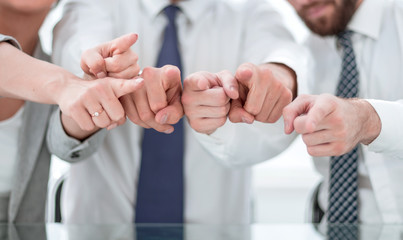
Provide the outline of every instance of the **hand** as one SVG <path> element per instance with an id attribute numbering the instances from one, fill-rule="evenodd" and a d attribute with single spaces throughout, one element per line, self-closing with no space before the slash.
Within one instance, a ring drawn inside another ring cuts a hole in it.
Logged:
<path id="1" fill-rule="evenodd" d="M 125 112 L 118 98 L 122 96 L 139 90 L 143 85 L 143 79 L 129 80 L 107 78 L 94 81 L 87 81 L 75 79 L 71 79 L 63 89 L 57 101 L 63 114 L 62 119 L 64 128 L 69 135 L 79 139 L 83 139 L 94 132 L 99 128 L 103 128 L 107 127 L 112 128 L 117 126 L 117 123 L 124 121 L 125 117 Z M 95 111 L 99 113 L 99 116 L 94 116 Z M 116 125 L 111 125 L 113 121 Z M 76 127 L 78 125 L 80 129 Z"/>
<path id="2" fill-rule="evenodd" d="M 285 126 L 285 132 L 289 134 L 294 130 L 302 135 L 303 140 L 307 147 L 308 153 L 313 156 L 338 156 L 346 153 L 353 149 L 358 143 L 369 144 L 379 135 L 381 128 L 381 123 L 378 115 L 371 105 L 366 100 L 352 99 L 342 99 L 329 94 L 323 94 L 321 95 L 301 95 L 283 110 L 283 114 Z"/>
<path id="3" fill-rule="evenodd" d="M 294 72 L 286 66 L 277 64 L 265 64 L 257 66 L 249 63 L 245 63 L 238 68 L 235 76 L 239 83 L 239 99 L 232 100 L 231 107 L 229 114 L 229 118 L 233 123 L 240 122 L 251 123 L 255 120 L 267 123 L 275 123 L 281 116 L 283 108 L 293 100 L 293 93 L 296 94 L 296 79 Z"/>
<path id="4" fill-rule="evenodd" d="M 145 128 L 152 128 L 160 132 L 163 132 L 168 134 L 173 132 L 174 128 L 172 125 L 178 122 L 183 116 L 183 109 L 180 100 L 182 89 L 180 70 L 174 66 L 168 65 L 161 68 L 155 68 L 149 67 L 144 69 L 141 76 L 144 79 L 145 87 L 131 94 L 122 97 L 121 100 L 123 106 L 129 119 L 134 123 Z"/>
<path id="5" fill-rule="evenodd" d="M 182 97 L 182 102 L 184 109 L 186 115 L 192 128 L 196 131 L 202 133 L 211 134 L 218 128 L 225 124 L 230 107 L 230 99 L 237 99 L 239 95 L 238 92 L 238 84 L 234 76 L 229 71 L 223 71 L 218 73 L 200 72 L 195 73 L 187 77 L 184 81 L 184 91 Z"/>
<path id="6" fill-rule="evenodd" d="M 138 63 L 138 56 L 131 50 L 131 46 L 137 41 L 138 35 L 133 33 L 122 36 L 111 41 L 85 51 L 82 55 L 81 60 L 81 67 L 85 74 L 85 78 L 92 79 L 103 78 L 109 76 L 109 77 L 125 79 L 131 79 L 137 76 L 140 70 Z"/>

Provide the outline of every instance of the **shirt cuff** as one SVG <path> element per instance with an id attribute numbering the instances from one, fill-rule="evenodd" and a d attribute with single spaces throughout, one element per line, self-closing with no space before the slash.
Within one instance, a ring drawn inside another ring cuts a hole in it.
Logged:
<path id="1" fill-rule="evenodd" d="M 3 36 L 2 38 L 1 36 L 0 42 L 7 42 L 9 43 L 20 50 L 22 49 L 20 45 L 17 41 L 17 40 L 12 37 L 8 36 Z"/>
<path id="2" fill-rule="evenodd" d="M 230 155 L 228 151 L 228 146 L 231 146 L 232 139 L 234 139 L 235 135 L 235 125 L 228 120 L 227 120 L 226 124 L 219 128 L 213 133 L 209 135 L 197 132 L 192 129 L 196 138 L 205 149 L 208 152 L 218 161 L 225 166 L 232 166 L 228 161 Z"/>
<path id="3" fill-rule="evenodd" d="M 91 156 L 98 148 L 102 143 L 104 138 L 106 135 L 106 130 L 103 129 L 98 131 L 88 138 L 82 142 L 78 140 L 67 135 L 63 127 L 61 119 L 61 113 L 59 108 L 52 115 L 49 125 L 47 136 L 47 142 L 50 152 L 60 158 L 69 162 L 78 162 Z"/>
<path id="4" fill-rule="evenodd" d="M 379 153 L 386 153 L 389 155 L 398 157 L 403 158 L 403 128 L 402 124 L 403 120 L 403 102 L 394 102 L 378 100 L 370 99 L 366 101 L 368 101 L 373 107 L 377 113 L 381 121 L 381 131 L 379 135 L 372 143 L 368 145 L 368 150 Z"/>
<path id="5" fill-rule="evenodd" d="M 298 85 L 297 97 L 301 93 L 301 89 L 303 90 L 302 92 L 306 92 L 306 86 L 301 85 L 306 82 L 307 76 L 308 63 L 307 54 L 304 50 L 299 49 L 295 49 L 295 51 L 291 51 L 288 49 L 284 50 L 280 49 L 274 52 L 268 57 L 264 59 L 264 63 L 277 63 L 284 64 L 295 72 Z M 302 56 L 297 59 L 296 56 Z"/>

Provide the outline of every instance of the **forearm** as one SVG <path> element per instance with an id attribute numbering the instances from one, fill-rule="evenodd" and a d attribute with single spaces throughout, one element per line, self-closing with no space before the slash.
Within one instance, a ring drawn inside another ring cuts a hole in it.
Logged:
<path id="1" fill-rule="evenodd" d="M 58 99 L 67 82 L 74 79 L 79 79 L 72 74 L 59 67 L 43 61 L 31 57 L 7 43 L 0 43 L 0 52 L 2 53 L 0 56 L 0 77 L 0 95 L 4 97 L 10 97 L 48 104 L 58 104 Z"/>
<path id="2" fill-rule="evenodd" d="M 371 143 L 379 136 L 382 126 L 381 121 L 377 113 L 370 103 L 365 100 L 359 99 L 349 100 L 352 102 L 358 113 L 357 115 L 360 119 L 361 124 L 360 139 L 360 143 L 367 145 Z"/>
<path id="3" fill-rule="evenodd" d="M 60 113 L 61 115 L 61 120 L 63 128 L 65 132 L 68 136 L 76 139 L 82 141 L 86 139 L 99 130 L 100 128 L 95 127 L 93 130 L 88 131 L 81 129 L 77 123 L 70 117 L 62 113 Z"/>
<path id="4" fill-rule="evenodd" d="M 60 67 L 31 57 L 27 55 L 8 43 L 0 43 L 0 52 L 2 53 L 0 57 L 0 85 L 0 95 L 6 97 L 21 99 L 47 104 L 55 104 L 60 105 L 70 100 L 70 96 L 66 90 L 70 88 L 80 87 L 82 80 Z M 85 139 L 98 130 L 86 131 L 82 130 L 73 119 L 63 114 L 63 127 L 68 135 L 79 140 Z"/>
<path id="5" fill-rule="evenodd" d="M 68 135 L 62 125 L 61 117 L 61 113 L 58 108 L 52 115 L 50 120 L 48 129 L 47 134 L 47 144 L 50 152 L 58 157 L 62 159 L 73 163 L 78 162 L 87 158 L 96 151 L 101 145 L 103 141 L 106 134 L 106 130 L 101 130 L 92 135 L 84 140 L 85 141 L 80 141 Z"/>

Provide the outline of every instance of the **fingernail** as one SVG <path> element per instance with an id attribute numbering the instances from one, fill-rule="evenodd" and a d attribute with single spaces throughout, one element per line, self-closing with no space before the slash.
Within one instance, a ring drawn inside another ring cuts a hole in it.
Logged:
<path id="1" fill-rule="evenodd" d="M 167 134 L 171 134 L 174 130 L 172 129 L 168 129 L 170 130 L 167 130 L 163 133 Z"/>
<path id="2" fill-rule="evenodd" d="M 166 123 L 168 118 L 168 114 L 164 114 L 161 119 L 160 123 L 163 124 L 165 124 Z"/>
<path id="3" fill-rule="evenodd" d="M 289 127 L 289 126 L 288 122 L 285 122 L 284 125 L 285 131 L 288 131 Z"/>
<path id="4" fill-rule="evenodd" d="M 242 122 L 249 124 L 251 124 L 251 122 L 245 117 L 241 117 Z"/>
<path id="5" fill-rule="evenodd" d="M 100 72 L 96 75 L 97 77 L 97 78 L 101 79 L 106 77 L 107 76 L 105 72 Z"/>
<path id="6" fill-rule="evenodd" d="M 230 86 L 230 91 L 235 91 L 235 87 L 234 86 Z"/>
<path id="7" fill-rule="evenodd" d="M 114 123 L 110 125 L 107 127 L 107 130 L 111 130 L 117 127 L 118 126 L 117 123 Z"/>

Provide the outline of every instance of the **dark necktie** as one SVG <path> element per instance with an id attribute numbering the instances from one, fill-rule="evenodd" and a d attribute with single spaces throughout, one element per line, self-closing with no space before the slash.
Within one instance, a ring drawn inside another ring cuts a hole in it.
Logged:
<path id="1" fill-rule="evenodd" d="M 339 239 L 354 240 L 358 239 L 358 228 L 356 225 L 358 222 L 358 145 L 353 150 L 343 155 L 335 157 L 331 157 L 330 169 L 329 192 L 328 221 L 329 225 L 328 232 L 328 237 L 332 240 Z M 354 52 L 351 39 L 352 31 L 344 31 L 338 35 L 338 41 L 343 50 L 342 70 L 337 90 L 336 95 L 343 98 L 353 98 L 358 96 L 359 76 Z M 344 225 L 346 224 L 353 224 L 351 225 Z"/>
<path id="2" fill-rule="evenodd" d="M 144 129 L 144 133 L 142 145 L 142 155 L 138 186 L 137 191 L 136 214 L 135 222 L 140 223 L 183 223 L 183 156 L 184 148 L 183 124 L 182 120 L 174 125 L 175 131 L 170 134 L 161 133 L 151 129 Z M 163 10 L 168 20 L 168 23 L 165 29 L 163 43 L 158 58 L 157 67 L 161 67 L 168 64 L 174 65 L 181 69 L 181 60 L 178 47 L 177 31 L 175 21 L 179 8 L 171 4 Z"/>

